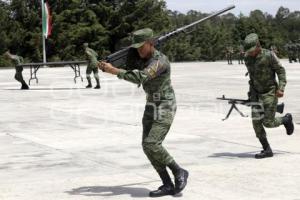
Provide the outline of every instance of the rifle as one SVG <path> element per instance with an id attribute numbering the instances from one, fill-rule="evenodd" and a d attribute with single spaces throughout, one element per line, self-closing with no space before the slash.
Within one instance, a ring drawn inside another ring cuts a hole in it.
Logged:
<path id="1" fill-rule="evenodd" d="M 223 121 L 229 118 L 230 115 L 233 109 L 237 111 L 242 117 L 248 117 L 248 116 L 243 114 L 238 108 L 236 105 L 237 104 L 244 105 L 249 107 L 253 105 L 253 103 L 255 103 L 257 102 L 251 102 L 250 99 L 245 100 L 243 99 L 226 98 L 224 94 L 221 98 L 217 98 L 217 100 L 225 100 L 229 102 L 227 103 L 232 105 L 231 106 L 225 118 L 221 120 L 223 120 Z M 277 105 L 277 110 L 275 111 L 282 114 L 284 110 L 284 103 L 282 103 Z M 258 104 L 254 104 L 256 105 Z"/>
<path id="2" fill-rule="evenodd" d="M 228 7 L 214 13 L 204 18 L 194 22 L 190 24 L 179 28 L 175 30 L 160 36 L 154 38 L 154 46 L 159 49 L 163 42 L 172 37 L 179 34 L 180 33 L 185 32 L 190 28 L 209 19 L 219 15 L 232 9 L 236 7 L 233 5 Z M 128 58 L 135 56 L 138 56 L 137 53 L 136 49 L 130 48 L 131 47 L 126 47 L 114 53 L 107 56 L 104 60 L 105 61 L 109 63 L 110 63 L 116 67 L 121 68 L 125 66 L 126 66 Z"/>

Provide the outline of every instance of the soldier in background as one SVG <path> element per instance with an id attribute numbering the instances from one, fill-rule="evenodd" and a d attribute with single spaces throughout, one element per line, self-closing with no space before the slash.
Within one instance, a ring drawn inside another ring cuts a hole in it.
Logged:
<path id="1" fill-rule="evenodd" d="M 297 53 L 295 54 L 297 54 L 298 62 L 300 62 L 300 40 L 297 40 L 299 41 L 295 44 L 296 46 Z"/>
<path id="2" fill-rule="evenodd" d="M 291 47 L 292 51 L 292 61 L 297 62 L 297 47 L 296 43 L 293 43 Z"/>
<path id="3" fill-rule="evenodd" d="M 289 61 L 291 63 L 294 62 L 292 61 L 297 62 L 296 57 L 296 47 L 290 40 L 285 46 L 286 51 L 287 49 Z"/>
<path id="4" fill-rule="evenodd" d="M 244 64 L 244 54 L 245 54 L 243 45 L 239 45 L 238 50 L 238 64 Z"/>
<path id="5" fill-rule="evenodd" d="M 276 46 L 275 45 L 271 45 L 270 49 L 274 54 L 278 55 L 279 53 L 279 52 Z"/>
<path id="6" fill-rule="evenodd" d="M 29 89 L 29 87 L 25 81 L 24 81 L 22 73 L 23 69 L 23 67 L 22 66 L 18 66 L 24 62 L 23 58 L 20 56 L 11 54 L 10 51 L 6 51 L 4 55 L 9 59 L 11 59 L 14 65 L 16 72 L 14 78 L 19 82 L 22 84 L 21 87 L 22 91 L 23 90 Z"/>
<path id="7" fill-rule="evenodd" d="M 249 86 L 250 84 L 249 98 L 252 104 L 252 124 L 257 137 L 262 145 L 263 149 L 260 153 L 256 154 L 255 158 L 259 159 L 273 156 L 272 150 L 268 142 L 266 133 L 264 127 L 271 128 L 279 127 L 281 125 L 285 126 L 287 135 L 293 134 L 294 126 L 291 113 L 289 113 L 282 117 L 275 117 L 278 98 L 283 97 L 286 84 L 286 73 L 275 53 L 261 47 L 257 34 L 253 33 L 248 35 L 245 39 L 244 45 L 246 53 L 245 54 L 245 63 L 250 77 Z M 278 78 L 278 83 L 276 79 L 276 74 Z"/>
<path id="8" fill-rule="evenodd" d="M 86 58 L 88 62 L 86 72 L 86 76 L 88 83 L 89 84 L 85 87 L 87 88 L 91 88 L 92 86 L 91 79 L 91 75 L 92 71 L 94 73 L 94 77 L 96 81 L 96 84 L 95 89 L 100 89 L 100 82 L 98 73 L 98 69 L 97 65 L 98 61 L 97 60 L 98 54 L 92 49 L 88 47 L 88 43 L 84 43 L 83 46 L 84 46 Z"/>
<path id="9" fill-rule="evenodd" d="M 226 56 L 228 63 L 228 65 L 232 65 L 232 56 L 234 52 L 234 51 L 232 46 L 227 46 L 226 49 Z"/>

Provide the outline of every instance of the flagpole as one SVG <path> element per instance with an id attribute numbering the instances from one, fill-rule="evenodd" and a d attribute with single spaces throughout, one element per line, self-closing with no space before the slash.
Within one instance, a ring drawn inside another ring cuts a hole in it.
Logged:
<path id="1" fill-rule="evenodd" d="M 45 43 L 45 38 L 44 33 L 42 37 L 43 37 L 43 63 L 46 63 L 46 56 Z"/>
<path id="2" fill-rule="evenodd" d="M 44 27 L 43 19 L 45 10 L 43 9 L 45 9 L 44 6 L 44 0 L 41 0 L 42 15 L 42 33 L 43 47 L 43 63 L 46 63 L 46 50 L 45 37 L 43 29 L 44 31 L 44 29 L 43 25 Z"/>

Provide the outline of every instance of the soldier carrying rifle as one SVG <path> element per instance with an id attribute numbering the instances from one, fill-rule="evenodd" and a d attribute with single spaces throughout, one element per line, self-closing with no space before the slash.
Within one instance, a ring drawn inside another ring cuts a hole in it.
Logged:
<path id="1" fill-rule="evenodd" d="M 147 101 L 142 122 L 143 124 L 143 130 L 142 145 L 144 152 L 162 180 L 163 185 L 156 190 L 149 193 L 149 197 L 157 197 L 167 195 L 173 195 L 182 191 L 185 187 L 187 183 L 188 171 L 180 167 L 162 144 L 169 131 L 176 112 L 176 103 L 175 94 L 171 82 L 171 71 L 170 64 L 167 57 L 159 51 L 155 49 L 153 41 L 154 37 L 152 29 L 146 27 L 145 29 L 139 30 L 133 33 L 133 43 L 130 47 L 137 50 L 139 57 L 142 66 L 139 66 L 140 69 L 130 70 L 120 69 L 107 62 L 102 62 L 98 65 L 100 69 L 107 73 L 115 75 L 119 78 L 142 86 L 147 95 Z M 175 186 L 168 173 L 167 168 L 171 170 L 174 176 Z"/>

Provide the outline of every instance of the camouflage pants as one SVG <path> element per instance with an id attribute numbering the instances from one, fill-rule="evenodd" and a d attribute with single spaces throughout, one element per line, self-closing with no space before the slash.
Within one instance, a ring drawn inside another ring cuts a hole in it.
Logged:
<path id="1" fill-rule="evenodd" d="M 26 83 L 24 80 L 22 75 L 23 67 L 16 66 L 16 68 L 15 66 L 16 72 L 14 78 L 19 82 L 23 84 L 27 84 Z"/>
<path id="2" fill-rule="evenodd" d="M 169 104 L 163 105 L 159 103 L 150 103 L 148 102 L 145 108 L 143 119 L 142 121 L 143 125 L 143 133 L 142 144 L 144 152 L 148 158 L 152 165 L 158 173 L 165 169 L 167 165 L 174 161 L 173 159 L 167 151 L 162 145 L 162 141 L 163 142 L 170 128 L 173 121 L 176 110 L 176 103 L 170 100 Z"/>
<path id="3" fill-rule="evenodd" d="M 264 127 L 264 126 L 268 128 L 274 128 L 279 126 L 282 125 L 282 117 L 275 117 L 277 107 L 278 99 L 275 94 L 275 89 L 272 89 L 272 90 L 266 93 L 251 96 L 251 100 L 252 102 L 256 102 L 260 105 L 256 105 L 252 106 L 252 122 L 254 130 L 256 134 L 256 137 L 260 139 L 266 138 L 266 133 Z"/>
<path id="4" fill-rule="evenodd" d="M 90 76 L 93 71 L 94 74 L 94 78 L 98 80 L 99 78 L 98 72 L 98 68 L 96 67 L 88 66 L 86 69 L 86 75 L 87 79 L 90 79 Z"/>
<path id="5" fill-rule="evenodd" d="M 243 64 L 244 60 L 244 58 L 243 54 L 241 55 L 239 55 L 238 60 L 238 64 Z"/>
<path id="6" fill-rule="evenodd" d="M 292 63 L 292 61 L 293 61 L 297 62 L 297 57 L 295 53 L 293 52 L 288 52 L 289 62 Z"/>
<path id="7" fill-rule="evenodd" d="M 227 54 L 227 60 L 228 64 L 232 64 L 232 54 Z"/>

